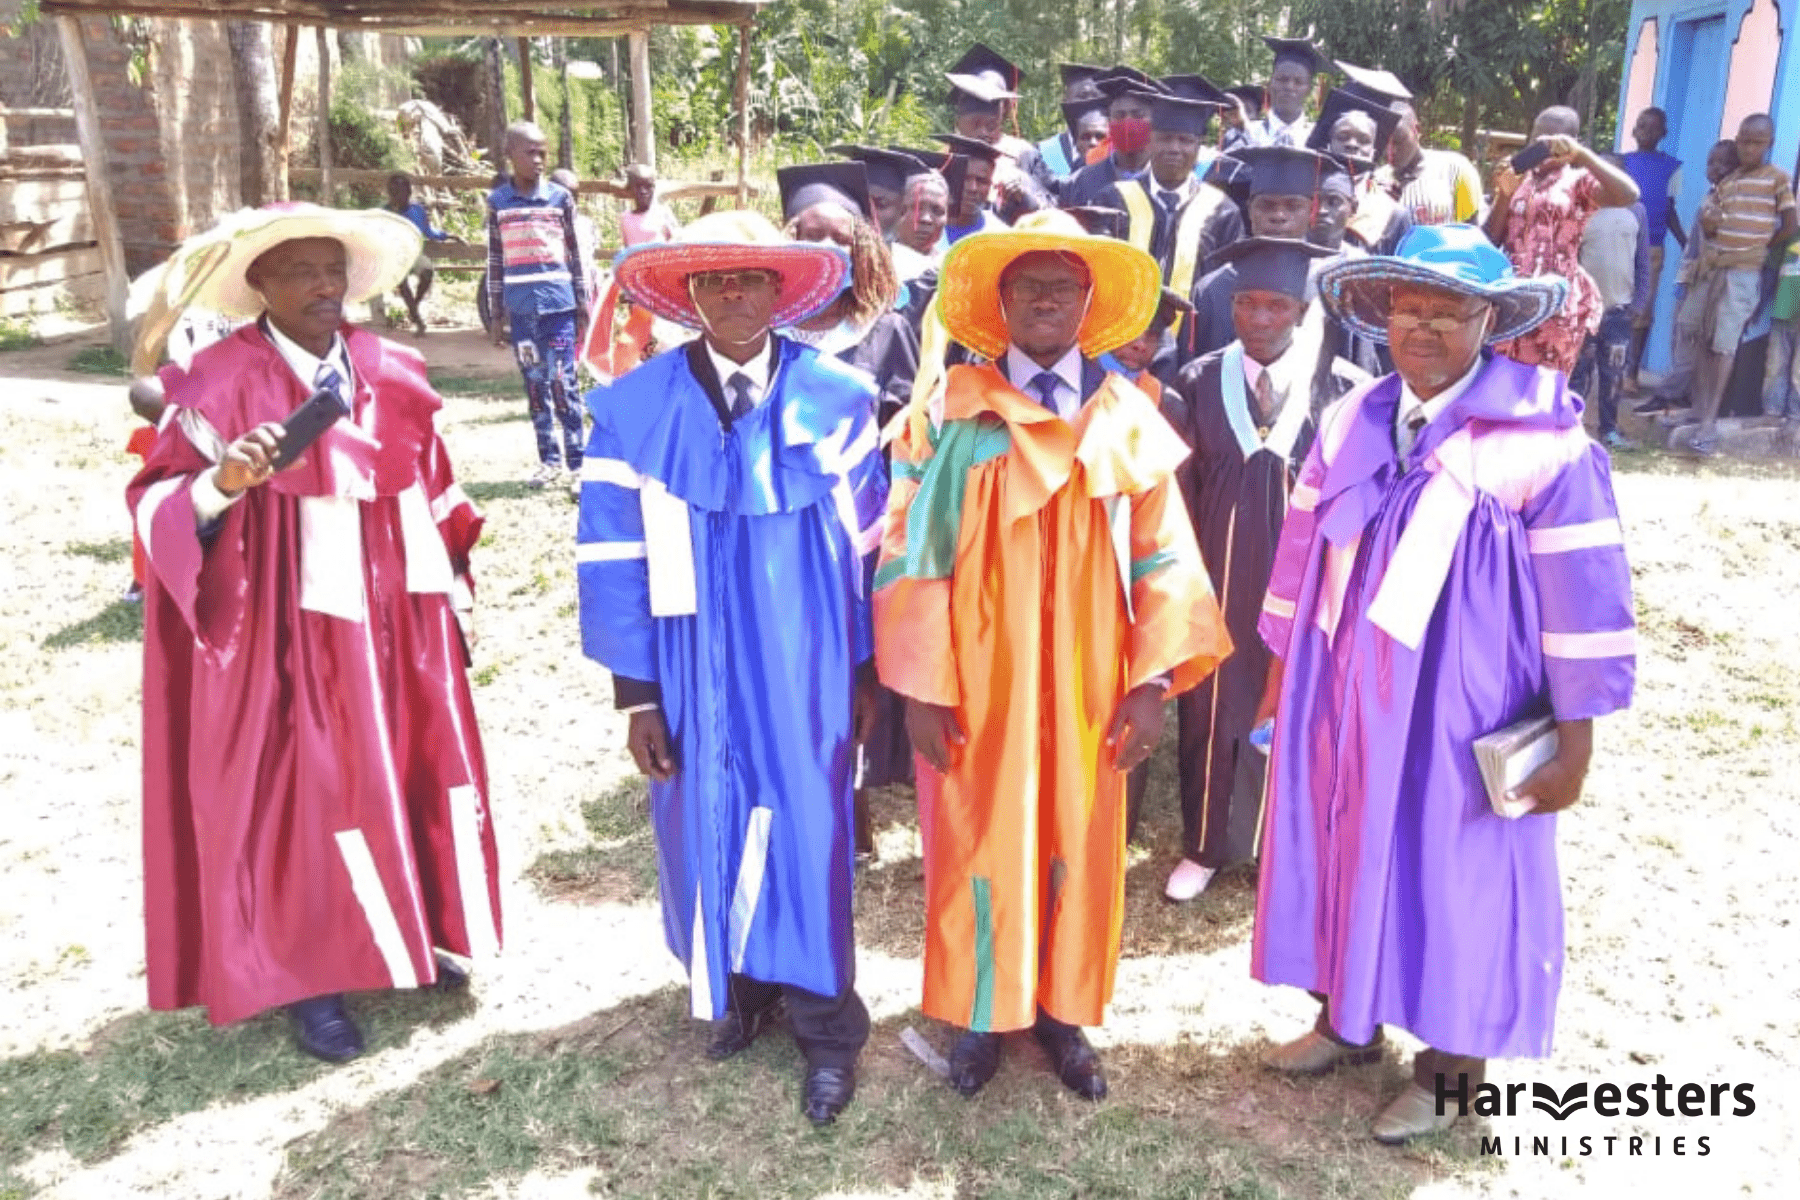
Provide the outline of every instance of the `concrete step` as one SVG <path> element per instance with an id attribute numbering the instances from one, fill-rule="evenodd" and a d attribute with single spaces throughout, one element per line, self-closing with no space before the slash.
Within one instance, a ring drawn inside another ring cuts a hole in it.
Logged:
<path id="1" fill-rule="evenodd" d="M 1785 420 L 1777 417 L 1728 417 L 1717 420 L 1717 449 L 1722 454 L 1749 459 L 1793 457 L 1800 453 L 1800 420 Z M 1688 452 L 1699 427 L 1690 409 L 1678 409 L 1671 413 L 1638 416 L 1627 410 L 1620 414 L 1620 430 L 1628 437 L 1646 446 L 1677 452 Z"/>

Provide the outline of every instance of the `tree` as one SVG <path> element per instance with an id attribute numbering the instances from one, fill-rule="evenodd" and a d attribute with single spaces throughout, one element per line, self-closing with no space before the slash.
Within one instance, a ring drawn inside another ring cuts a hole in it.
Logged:
<path id="1" fill-rule="evenodd" d="M 244 204 L 257 207 L 289 198 L 287 165 L 281 142 L 277 80 L 270 25 L 259 22 L 227 22 L 226 31 L 232 58 L 234 92 L 238 103 L 240 139 L 240 190 Z"/>

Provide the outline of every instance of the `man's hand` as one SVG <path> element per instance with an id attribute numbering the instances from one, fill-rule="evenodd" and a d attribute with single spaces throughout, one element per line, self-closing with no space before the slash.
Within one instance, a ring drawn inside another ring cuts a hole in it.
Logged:
<path id="1" fill-rule="evenodd" d="M 670 747 L 667 728 L 661 710 L 653 708 L 633 713 L 629 719 L 627 746 L 639 771 L 657 782 L 666 782 L 675 776 L 677 766 Z"/>
<path id="2" fill-rule="evenodd" d="M 214 470 L 213 485 L 225 496 L 236 496 L 247 488 L 264 484 L 274 473 L 272 461 L 278 450 L 283 430 L 278 422 L 266 422 L 254 428 L 228 445 L 224 457 Z"/>
<path id="3" fill-rule="evenodd" d="M 1577 161 L 1587 153 L 1585 148 L 1575 137 L 1559 134 L 1551 134 L 1538 139 L 1548 147 L 1550 152 L 1549 162 L 1563 164 Z"/>
<path id="4" fill-rule="evenodd" d="M 1115 713 L 1106 737 L 1106 744 L 1113 752 L 1115 770 L 1129 772 L 1148 758 L 1161 738 L 1165 719 L 1164 704 L 1166 690 L 1160 683 L 1148 683 L 1135 688 L 1124 697 Z"/>
<path id="5" fill-rule="evenodd" d="M 1508 203 L 1518 189 L 1522 181 L 1522 177 L 1512 169 L 1509 163 L 1502 162 L 1496 169 L 1493 178 L 1494 204 L 1498 206 Z"/>
<path id="6" fill-rule="evenodd" d="M 871 664 L 862 664 L 856 672 L 853 695 L 853 728 L 855 741 L 859 745 L 866 745 L 873 735 L 878 715 L 879 700 L 876 679 Z"/>
<path id="7" fill-rule="evenodd" d="M 938 773 L 947 773 L 956 758 L 956 750 L 966 743 L 966 738 L 957 720 L 954 708 L 929 704 L 908 698 L 906 705 L 906 728 L 913 748 Z"/>
<path id="8" fill-rule="evenodd" d="M 1573 805 L 1579 800 L 1592 753 L 1592 720 L 1557 722 L 1558 750 L 1553 758 L 1535 771 L 1510 794 L 1511 799 L 1531 802 L 1531 812 L 1539 814 L 1559 812 Z"/>

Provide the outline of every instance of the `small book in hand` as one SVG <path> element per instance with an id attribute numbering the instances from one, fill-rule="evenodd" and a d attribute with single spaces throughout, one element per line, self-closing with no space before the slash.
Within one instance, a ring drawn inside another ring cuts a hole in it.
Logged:
<path id="1" fill-rule="evenodd" d="M 1554 756 L 1559 746 L 1555 720 L 1550 714 L 1526 718 L 1475 740 L 1473 746 L 1492 809 L 1498 815 L 1511 819 L 1525 815 L 1535 806 L 1531 799 L 1511 799 L 1511 792 Z"/>

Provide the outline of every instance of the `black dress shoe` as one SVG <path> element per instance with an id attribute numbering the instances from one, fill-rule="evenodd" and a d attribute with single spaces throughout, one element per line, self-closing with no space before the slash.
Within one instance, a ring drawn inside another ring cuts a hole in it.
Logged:
<path id="1" fill-rule="evenodd" d="M 1059 1079 L 1065 1087 L 1085 1099 L 1097 1101 L 1105 1098 L 1108 1090 L 1098 1055 L 1087 1041 L 1079 1027 L 1067 1025 L 1041 1014 L 1033 1028 L 1034 1035 L 1046 1052 Z"/>
<path id="2" fill-rule="evenodd" d="M 301 1049 L 327 1062 L 340 1063 L 360 1055 L 365 1050 L 362 1035 L 348 1014 L 342 994 L 329 994 L 290 1004 L 288 1010 L 294 1021 L 297 1042 Z"/>
<path id="3" fill-rule="evenodd" d="M 748 1049 L 774 1019 L 781 1006 L 778 998 L 761 1008 L 747 1013 L 730 1010 L 713 1027 L 713 1037 L 705 1052 L 707 1058 L 713 1061 L 723 1061 Z"/>
<path id="4" fill-rule="evenodd" d="M 849 1105 L 855 1090 L 854 1069 L 824 1066 L 809 1067 L 804 1081 L 802 1098 L 804 1114 L 816 1126 L 826 1126 L 834 1123 L 837 1117 Z"/>
<path id="5" fill-rule="evenodd" d="M 464 990 L 469 986 L 470 973 L 447 955 L 433 952 L 438 976 L 434 985 L 435 990 L 448 992 Z"/>
<path id="6" fill-rule="evenodd" d="M 992 1079 L 998 1069 L 1001 1053 L 1001 1035 L 997 1033 L 968 1031 L 961 1036 L 952 1049 L 949 1059 L 949 1081 L 952 1087 L 965 1097 L 973 1097 Z"/>

